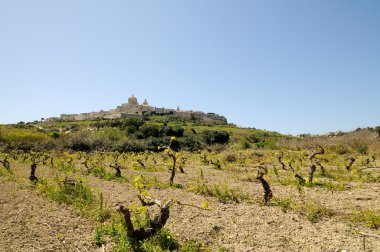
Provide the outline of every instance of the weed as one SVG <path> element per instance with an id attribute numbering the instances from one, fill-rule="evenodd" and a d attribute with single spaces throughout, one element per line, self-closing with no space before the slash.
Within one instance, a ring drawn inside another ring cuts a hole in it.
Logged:
<path id="1" fill-rule="evenodd" d="M 244 193 L 240 190 L 236 188 L 229 188 L 227 184 L 228 183 L 209 185 L 207 185 L 203 179 L 198 179 L 197 183 L 190 187 L 189 190 L 202 195 L 210 196 L 215 197 L 222 203 L 231 203 L 233 202 L 238 203 L 241 201 L 248 200 L 252 200 L 252 197 L 249 195 Z"/>
<path id="2" fill-rule="evenodd" d="M 317 187 L 326 189 L 336 191 L 344 191 L 349 189 L 350 188 L 349 185 L 340 183 L 338 184 L 333 183 L 329 182 L 318 182 L 314 181 L 313 182 L 309 182 L 304 186 L 311 188 L 313 187 Z"/>
<path id="3" fill-rule="evenodd" d="M 48 183 L 47 179 L 43 178 L 38 181 L 36 185 L 37 190 L 52 200 L 61 203 L 74 206 L 75 208 L 79 210 L 80 214 L 87 216 L 89 215 L 92 216 L 94 215 L 93 209 L 96 209 L 97 198 L 93 194 L 91 188 L 86 185 L 81 181 L 80 182 L 67 180 L 60 181 L 57 176 L 52 183 Z"/>
<path id="4" fill-rule="evenodd" d="M 228 249 L 223 247 L 218 248 L 216 251 L 219 252 L 228 252 Z"/>
<path id="5" fill-rule="evenodd" d="M 363 223 L 367 226 L 373 229 L 379 229 L 380 225 L 380 211 L 370 210 L 361 210 L 354 212 L 351 216 L 351 221 L 355 223 Z"/>
<path id="6" fill-rule="evenodd" d="M 296 203 L 295 202 L 293 198 L 291 197 L 286 198 L 282 199 L 283 198 L 274 197 L 271 202 L 270 205 L 273 206 L 279 206 L 283 212 L 287 212 L 289 210 L 293 209 Z"/>
<path id="7" fill-rule="evenodd" d="M 334 215 L 334 212 L 330 209 L 323 205 L 315 201 L 308 201 L 301 203 L 297 202 L 291 197 L 286 198 L 284 199 L 275 197 L 270 204 L 270 205 L 275 206 L 280 206 L 283 212 L 287 212 L 288 210 L 292 210 L 297 212 L 306 217 L 310 222 L 314 223 L 318 222 L 324 218 L 326 217 L 330 217 Z"/>
<path id="8" fill-rule="evenodd" d="M 167 251 L 171 251 L 177 248 L 178 248 L 178 244 L 175 241 L 170 233 L 167 229 L 164 228 L 159 231 L 158 231 L 156 235 L 149 239 L 145 241 L 140 243 L 139 249 L 146 252 L 152 252 Z"/>
<path id="9" fill-rule="evenodd" d="M 172 251 L 174 250 L 186 252 L 194 252 L 203 251 L 203 245 L 195 241 L 186 242 L 181 246 L 176 242 L 172 234 L 166 228 L 161 228 L 152 236 L 146 239 L 141 240 L 132 238 L 128 235 L 128 225 L 122 215 L 113 213 L 109 222 L 103 224 L 99 224 L 95 229 L 94 236 L 94 242 L 99 246 L 110 241 L 113 245 L 113 251 L 117 251 L 156 252 Z M 131 206 L 131 219 L 133 222 L 133 226 L 138 230 L 144 227 L 148 227 L 151 225 L 151 221 L 149 217 L 146 213 L 147 210 L 145 206 L 138 207 L 136 206 Z"/>
<path id="10" fill-rule="evenodd" d="M 349 190 L 350 186 L 346 183 L 335 183 L 327 181 L 317 181 L 315 180 L 312 182 L 306 180 L 303 184 L 301 180 L 299 180 L 293 181 L 295 180 L 288 176 L 286 178 L 279 180 L 279 183 L 284 186 L 295 185 L 298 190 L 302 192 L 303 191 L 303 187 L 313 188 L 314 187 L 322 188 L 334 191 L 342 191 Z M 331 178 L 336 178 L 331 175 L 331 173 L 327 173 L 325 174 Z M 345 181 L 342 177 L 341 179 L 342 182 Z"/>
<path id="11" fill-rule="evenodd" d="M 192 240 L 190 240 L 181 245 L 179 252 L 197 252 L 204 251 L 204 245 L 196 241 Z"/>
<path id="12" fill-rule="evenodd" d="M 75 171 L 75 167 L 73 162 L 71 161 L 73 160 L 69 160 L 69 161 L 61 159 L 61 160 L 58 161 L 58 168 L 59 170 L 64 172 L 67 173 L 73 173 Z"/>
<path id="13" fill-rule="evenodd" d="M 105 243 L 107 238 L 111 239 L 114 245 L 113 247 L 113 251 L 117 251 L 121 252 L 126 251 L 133 251 L 133 244 L 131 240 L 127 236 L 127 234 L 124 219 L 119 215 L 112 215 L 110 223 L 99 225 L 95 228 L 94 242 L 99 246 Z"/>
<path id="14" fill-rule="evenodd" d="M 330 217 L 334 215 L 334 212 L 330 209 L 329 209 L 325 206 L 313 201 L 311 201 L 301 205 L 300 210 L 301 214 L 305 215 L 308 220 L 313 223 L 315 223 L 321 220 L 325 217 Z"/>
<path id="15" fill-rule="evenodd" d="M 1 167 L 0 168 L 0 177 L 8 177 L 12 175 L 14 175 L 12 170 L 9 170 L 5 168 Z"/>
<path id="16" fill-rule="evenodd" d="M 380 175 L 376 176 L 375 176 L 370 172 L 361 172 L 359 173 L 358 174 L 359 180 L 364 183 L 380 183 Z"/>
<path id="17" fill-rule="evenodd" d="M 105 206 L 104 201 L 103 195 L 104 194 L 100 193 L 98 195 L 98 203 L 99 207 L 98 208 L 95 216 L 97 220 L 103 223 L 104 222 L 108 219 L 110 218 L 110 213 L 109 209 Z"/>
<path id="18" fill-rule="evenodd" d="M 116 178 L 115 174 L 112 173 L 107 171 L 105 167 L 102 165 L 98 165 L 100 166 L 95 166 L 92 170 L 91 168 L 91 173 L 96 177 L 98 177 L 102 179 L 108 180 L 108 181 L 113 179 Z"/>
<path id="19" fill-rule="evenodd" d="M 100 246 L 105 243 L 105 240 L 103 238 L 104 233 L 105 233 L 103 229 L 103 226 L 98 226 L 95 228 L 94 241 L 97 246 Z"/>

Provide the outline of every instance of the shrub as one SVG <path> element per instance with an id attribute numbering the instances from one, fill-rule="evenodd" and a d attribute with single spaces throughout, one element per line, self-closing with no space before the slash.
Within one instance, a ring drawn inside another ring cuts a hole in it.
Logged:
<path id="1" fill-rule="evenodd" d="M 138 141 L 129 140 L 124 142 L 123 142 L 114 147 L 114 151 L 125 152 L 143 152 L 148 148 L 142 142 Z"/>
<path id="2" fill-rule="evenodd" d="M 144 138 L 153 137 L 159 137 L 161 132 L 161 130 L 160 126 L 156 125 L 152 125 L 144 124 L 146 125 L 142 125 L 139 130 L 143 136 Z"/>
<path id="3" fill-rule="evenodd" d="M 244 150 L 251 148 L 251 143 L 246 139 L 244 139 L 240 141 L 240 148 Z"/>
<path id="4" fill-rule="evenodd" d="M 59 138 L 60 136 L 60 134 L 58 132 L 54 131 L 50 133 L 49 136 L 55 139 Z"/>
<path id="5" fill-rule="evenodd" d="M 279 133 L 275 132 L 263 131 L 257 130 L 253 130 L 252 132 L 246 139 L 249 143 L 253 143 L 258 148 L 262 148 L 275 149 L 276 142 L 277 142 L 280 137 L 282 137 Z"/>
<path id="6" fill-rule="evenodd" d="M 142 142 L 145 147 L 146 145 L 146 149 L 154 152 L 158 151 L 158 146 L 164 146 L 168 145 L 170 141 L 169 138 L 163 138 L 153 137 L 149 137 L 149 138 L 143 141 Z"/>
<path id="7" fill-rule="evenodd" d="M 63 137 L 63 141 L 65 148 L 67 148 L 76 151 L 81 151 L 88 152 L 94 150 L 103 150 L 110 145 L 110 142 L 107 142 L 106 139 L 96 135 L 95 133 L 87 131 L 80 131 L 78 132 L 72 133 L 67 135 Z"/>
<path id="8" fill-rule="evenodd" d="M 190 151 L 196 151 L 202 149 L 201 138 L 197 135 L 193 134 L 189 134 L 177 139 L 178 143 L 180 144 L 180 148 L 183 150 Z"/>
<path id="9" fill-rule="evenodd" d="M 110 141 L 118 141 L 125 137 L 125 132 L 124 132 L 117 128 L 104 128 L 101 132 L 97 133 L 98 136 L 102 138 L 106 139 Z"/>
<path id="10" fill-rule="evenodd" d="M 126 117 L 123 121 L 121 127 L 123 129 L 127 131 L 129 133 L 127 134 L 132 134 L 138 131 L 141 126 L 145 124 L 144 120 L 141 119 L 137 117 Z"/>
<path id="11" fill-rule="evenodd" d="M 201 133 L 204 141 L 208 144 L 224 144 L 228 143 L 229 139 L 229 133 L 225 131 L 215 131 L 207 130 Z"/>
<path id="12" fill-rule="evenodd" d="M 171 127 L 172 126 L 167 126 L 165 127 L 164 127 L 162 131 L 163 135 L 168 136 L 182 137 L 184 133 L 184 129 L 183 128 L 179 126 L 175 126 Z"/>

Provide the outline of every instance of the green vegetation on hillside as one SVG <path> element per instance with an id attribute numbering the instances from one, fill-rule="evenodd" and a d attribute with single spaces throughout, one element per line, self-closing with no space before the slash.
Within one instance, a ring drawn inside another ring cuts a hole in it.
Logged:
<path id="1" fill-rule="evenodd" d="M 159 116 L 143 119 L 136 117 L 127 117 L 123 119 L 103 120 L 96 120 L 48 123 L 46 122 L 20 123 L 12 125 L 5 125 L 0 128 L 0 148 L 7 150 L 22 150 L 26 151 L 61 150 L 86 151 L 84 152 L 98 151 L 140 152 L 149 151 L 157 151 L 159 146 L 167 146 L 172 136 L 177 137 L 180 150 L 196 151 L 217 145 L 219 146 L 228 145 L 232 147 L 244 149 L 251 148 L 274 148 L 278 139 L 283 137 L 282 134 L 254 129 L 247 129 L 239 128 L 234 125 L 217 122 L 211 122 L 188 120 L 179 120 L 168 117 Z"/>

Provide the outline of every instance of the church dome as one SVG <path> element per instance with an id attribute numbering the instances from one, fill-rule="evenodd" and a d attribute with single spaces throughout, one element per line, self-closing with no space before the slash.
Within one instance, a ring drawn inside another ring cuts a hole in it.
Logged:
<path id="1" fill-rule="evenodd" d="M 131 104 L 136 104 L 137 105 L 138 104 L 137 99 L 132 93 L 132 96 L 128 98 L 128 103 Z"/>

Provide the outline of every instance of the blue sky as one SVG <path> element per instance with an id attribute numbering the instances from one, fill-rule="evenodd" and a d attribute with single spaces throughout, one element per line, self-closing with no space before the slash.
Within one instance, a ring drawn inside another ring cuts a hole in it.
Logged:
<path id="1" fill-rule="evenodd" d="M 260 1 L 250 0 L 233 1 L 211 0 L 180 1 L 176 0 L 150 0 L 138 1 L 116 0 L 107 1 L 87 0 L 23 0 L 0 0 L 0 123 L 14 123 L 20 121 L 30 121 L 66 113 L 87 112 L 113 108 L 126 101 L 132 93 L 142 101 L 146 97 L 150 104 L 160 107 L 191 109 L 224 114 L 230 122 L 246 127 L 252 127 L 294 134 L 305 133 L 320 133 L 380 125 L 380 0 L 357 1 L 343 0 L 265 0 Z"/>

